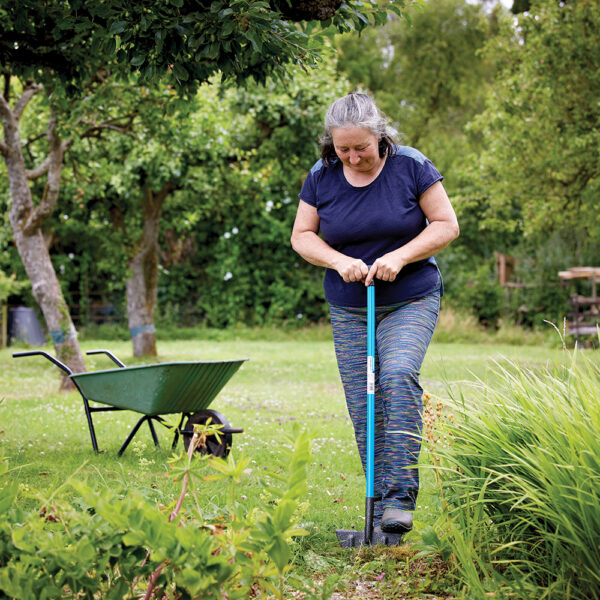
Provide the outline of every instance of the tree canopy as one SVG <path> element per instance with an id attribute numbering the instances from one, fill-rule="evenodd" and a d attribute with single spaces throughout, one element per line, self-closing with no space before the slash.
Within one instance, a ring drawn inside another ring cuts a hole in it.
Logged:
<path id="1" fill-rule="evenodd" d="M 340 32 L 363 29 L 370 24 L 384 23 L 390 11 L 402 15 L 406 0 L 393 0 L 381 6 L 375 1 L 306 0 L 302 2 L 251 0 L 111 0 L 96 2 L 51 0 L 41 3 L 35 0 L 9 0 L 0 6 L 0 20 L 3 24 L 3 34 L 0 40 L 0 66 L 9 67 L 14 75 L 42 80 L 58 76 L 73 92 L 82 81 L 96 78 L 103 69 L 124 73 L 135 72 L 139 80 L 149 84 L 165 78 L 189 91 L 219 72 L 226 79 L 244 80 L 249 77 L 263 82 L 270 76 L 281 76 L 291 64 L 314 66 L 319 58 L 318 51 L 323 43 L 322 34 L 329 26 Z"/>
<path id="2" fill-rule="evenodd" d="M 517 271 L 528 286 L 509 292 L 513 315 L 522 322 L 562 319 L 569 291 L 551 283 L 561 268 L 596 261 L 600 223 L 598 219 L 598 104 L 600 96 L 600 15 L 597 1 L 526 2 L 528 10 L 516 16 L 490 1 L 431 0 L 410 14 L 412 23 L 388 14 L 405 10 L 410 3 L 259 0 L 134 3 L 107 1 L 99 8 L 90 2 L 1 2 L 0 19 L 9 25 L 0 42 L 4 81 L 14 111 L 25 92 L 31 101 L 26 112 L 19 110 L 25 176 L 42 175 L 47 162 L 50 110 L 55 117 L 53 130 L 68 146 L 59 203 L 42 228 L 69 302 L 89 301 L 86 290 L 100 288 L 116 302 L 128 276 L 127 253 L 137 247 L 142 219 L 139 200 L 144 189 L 157 193 L 166 185 L 172 185 L 161 216 L 157 307 L 178 319 L 186 309 L 210 325 L 272 322 L 291 319 L 316 321 L 324 317 L 319 271 L 303 266 L 286 243 L 302 178 L 318 155 L 317 142 L 326 105 L 334 98 L 357 87 L 369 90 L 401 132 L 401 142 L 419 148 L 440 168 L 460 219 L 461 237 L 438 257 L 444 276 L 446 300 L 474 309 L 485 323 L 496 323 L 507 295 L 497 283 L 494 254 L 499 251 L 519 258 Z M 339 60 L 324 54 L 331 32 L 384 22 L 383 28 L 367 28 L 359 35 L 334 37 Z M 28 180 L 36 208 L 48 200 L 44 176 Z M 0 262 L 15 264 L 7 228 L 0 235 Z M 192 92 L 203 78 L 221 73 L 228 86 L 211 85 Z M 194 101 L 201 102 L 186 119 L 172 118 L 172 107 L 191 107 Z M 257 300 L 256 289 L 269 290 L 265 302 Z M 315 72 L 309 69 L 320 52 L 324 58 Z M 292 77 L 278 81 L 287 68 Z M 310 74 L 296 78 L 302 67 Z M 10 150 L 0 139 L 0 152 Z M 60 95 L 61 88 L 78 93 Z"/>
<path id="3" fill-rule="evenodd" d="M 474 126 L 484 137 L 487 150 L 481 157 L 481 166 L 491 175 L 489 219 L 506 218 L 506 206 L 517 207 L 508 226 L 543 240 L 550 231 L 569 230 L 599 239 L 600 229 L 597 206 L 600 189 L 600 160 L 598 138 L 600 89 L 600 6 L 597 1 L 580 0 L 562 3 L 538 1 L 531 4 L 530 12 L 520 15 L 516 31 L 509 22 L 490 50 L 501 68 L 484 112 L 478 117 Z"/>

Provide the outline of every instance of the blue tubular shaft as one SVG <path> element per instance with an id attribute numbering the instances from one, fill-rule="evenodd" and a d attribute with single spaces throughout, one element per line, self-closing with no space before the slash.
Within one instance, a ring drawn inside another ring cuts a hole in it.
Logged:
<path id="1" fill-rule="evenodd" d="M 374 498 L 374 468 L 375 434 L 374 430 L 375 420 L 375 288 L 372 283 L 367 290 L 367 438 L 366 469 L 366 494 L 367 498 Z"/>

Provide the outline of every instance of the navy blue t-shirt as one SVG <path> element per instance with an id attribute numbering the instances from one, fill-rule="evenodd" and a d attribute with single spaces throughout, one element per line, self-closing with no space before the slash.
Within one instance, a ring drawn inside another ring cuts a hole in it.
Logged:
<path id="1" fill-rule="evenodd" d="M 427 220 L 419 205 L 419 198 L 431 185 L 443 179 L 431 161 L 418 151 L 408 146 L 396 146 L 395 155 L 387 157 L 385 165 L 375 180 L 366 186 L 356 187 L 349 184 L 344 175 L 342 162 L 338 160 L 326 168 L 320 159 L 310 170 L 299 195 L 300 199 L 315 207 L 320 219 L 320 234 L 331 247 L 348 256 L 362 259 L 368 266 L 385 254 L 402 246 L 417 236 L 427 225 Z M 376 305 L 389 305 L 424 296 L 434 290 L 439 280 L 439 272 L 434 257 L 406 265 L 393 282 L 377 281 Z M 325 297 L 328 302 L 337 306 L 360 307 L 366 305 L 366 288 L 362 282 L 345 283 L 336 270 L 326 269 L 324 280 Z"/>

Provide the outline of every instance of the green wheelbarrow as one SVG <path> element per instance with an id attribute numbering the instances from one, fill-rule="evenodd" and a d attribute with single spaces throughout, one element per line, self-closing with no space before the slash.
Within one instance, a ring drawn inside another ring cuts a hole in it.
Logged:
<path id="1" fill-rule="evenodd" d="M 208 438 L 205 451 L 217 457 L 226 457 L 231 447 L 233 433 L 242 433 L 244 429 L 231 427 L 226 418 L 217 411 L 208 409 L 209 405 L 246 359 L 193 362 L 171 362 L 127 367 L 108 350 L 91 350 L 86 354 L 106 354 L 119 368 L 80 373 L 74 373 L 64 364 L 44 351 L 31 351 L 14 353 L 13 357 L 42 355 L 68 374 L 82 397 L 94 452 L 99 452 L 92 417 L 95 412 L 130 410 L 143 414 L 135 425 L 120 448 L 118 455 L 122 455 L 144 422 L 148 423 L 155 446 L 160 447 L 153 421 L 157 422 L 168 428 L 173 429 L 160 415 L 181 413 L 179 424 L 174 430 L 173 449 L 181 434 L 186 451 L 193 436 L 194 425 L 208 423 L 220 425 L 219 434 Z M 102 407 L 90 406 L 90 402 L 108 405 Z"/>

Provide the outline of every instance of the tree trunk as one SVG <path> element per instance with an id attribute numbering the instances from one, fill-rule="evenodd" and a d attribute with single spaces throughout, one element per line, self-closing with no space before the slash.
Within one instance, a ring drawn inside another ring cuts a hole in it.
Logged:
<path id="1" fill-rule="evenodd" d="M 142 236 L 133 256 L 127 265 L 132 274 L 126 282 L 127 305 L 129 326 L 132 339 L 134 356 L 157 356 L 156 335 L 154 323 L 154 314 L 157 298 L 159 233 L 159 224 L 164 200 L 172 189 L 172 184 L 167 182 L 159 192 L 154 193 L 148 188 L 142 196 L 142 205 L 144 220 Z"/>
<path id="2" fill-rule="evenodd" d="M 54 129 L 55 122 L 52 116 L 48 130 L 49 156 L 39 168 L 33 171 L 26 171 L 18 125 L 23 110 L 33 95 L 41 90 L 41 86 L 30 83 L 16 103 L 15 108 L 11 110 L 4 96 L 0 95 L 0 119 L 4 121 L 4 142 L 0 142 L 0 152 L 4 158 L 8 175 L 11 203 L 9 216 L 17 249 L 31 283 L 33 295 L 40 307 L 53 342 L 56 356 L 74 372 L 85 372 L 85 366 L 70 313 L 65 301 L 41 231 L 41 225 L 52 212 L 57 201 L 64 152 L 68 146 L 60 140 Z M 42 199 L 36 208 L 33 203 L 28 180 L 47 173 L 47 181 Z M 73 389 L 72 381 L 63 374 L 60 389 Z"/>

